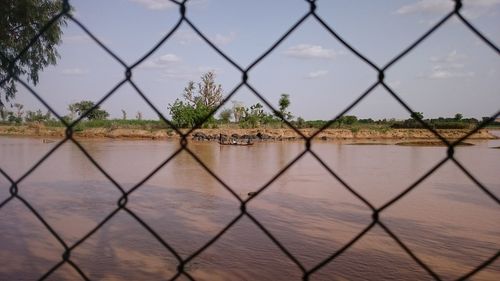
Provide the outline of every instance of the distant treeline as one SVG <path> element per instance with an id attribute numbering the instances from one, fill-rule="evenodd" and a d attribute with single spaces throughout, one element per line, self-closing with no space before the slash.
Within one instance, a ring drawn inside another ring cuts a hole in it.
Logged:
<path id="1" fill-rule="evenodd" d="M 404 120 L 388 119 L 383 119 L 375 120 L 370 118 L 366 119 L 359 119 L 355 116 L 350 115 L 340 117 L 329 125 L 329 128 L 340 128 L 363 127 L 384 127 L 396 129 L 418 129 L 425 128 L 423 124 L 414 118 L 409 118 Z M 475 127 L 482 121 L 487 121 L 490 117 L 484 117 L 480 120 L 473 118 L 463 118 L 461 114 L 457 114 L 454 118 L 447 118 L 443 117 L 427 119 L 422 118 L 420 119 L 432 128 L 437 129 L 466 129 Z M 298 128 L 321 128 L 327 125 L 330 121 L 320 120 L 299 120 L 290 122 Z M 494 121 L 488 124 L 489 127 L 500 127 L 500 122 Z"/>
<path id="2" fill-rule="evenodd" d="M 422 122 L 435 129 L 465 129 L 472 128 L 484 121 L 490 121 L 488 127 L 500 127 L 500 123 L 485 117 L 480 120 L 473 118 L 464 118 L 460 112 L 451 118 L 442 117 L 425 119 L 422 112 L 413 112 L 406 120 L 386 119 L 374 120 L 370 118 L 366 119 L 361 119 L 353 115 L 342 116 L 331 122 L 326 120 L 306 120 L 301 117 L 296 117 L 288 110 L 291 104 L 290 95 L 284 93 L 280 95 L 277 108 L 267 112 L 261 102 L 249 106 L 237 101 L 232 101 L 232 107 L 220 107 L 223 100 L 222 85 L 215 83 L 215 73 L 210 71 L 201 76 L 201 81 L 197 83 L 189 81 L 183 92 L 182 96 L 167 106 L 170 123 L 177 128 L 191 128 L 197 126 L 204 128 L 217 128 L 221 127 L 238 128 L 283 128 L 287 122 L 298 128 L 322 128 L 326 126 L 330 128 L 346 128 L 354 131 L 363 128 L 369 128 L 379 130 L 384 130 L 404 128 L 413 129 L 425 128 Z M 78 118 L 81 120 L 74 129 L 81 130 L 88 128 L 139 128 L 149 130 L 171 128 L 167 123 L 161 120 L 143 120 L 142 112 L 136 112 L 134 118 L 130 118 L 125 110 L 121 110 L 123 118 L 108 120 L 110 114 L 92 101 L 84 100 L 67 105 L 68 114 L 62 117 L 65 122 L 69 124 Z M 8 108 L 0 104 L 0 124 L 7 124 L 42 123 L 47 126 L 65 126 L 62 122 L 53 117 L 49 111 L 44 113 L 40 110 L 25 112 L 23 104 L 15 103 Z"/>

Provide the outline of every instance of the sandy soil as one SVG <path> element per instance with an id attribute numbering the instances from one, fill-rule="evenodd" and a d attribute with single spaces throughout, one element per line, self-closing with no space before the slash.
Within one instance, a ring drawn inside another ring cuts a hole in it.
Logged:
<path id="1" fill-rule="evenodd" d="M 432 132 L 422 129 L 393 129 L 385 131 L 365 129 L 361 129 L 357 131 L 352 131 L 348 129 L 326 129 L 315 136 L 316 139 L 327 140 L 351 139 L 362 140 L 405 140 L 409 139 L 418 140 L 434 140 L 436 138 Z M 119 129 L 93 128 L 73 133 L 76 138 L 118 138 L 129 139 L 133 138 L 142 139 L 175 139 L 180 137 L 174 130 L 153 130 L 153 131 L 138 129 Z M 293 129 L 198 129 L 191 133 L 191 135 L 198 133 L 212 139 L 217 138 L 220 134 L 224 134 L 230 137 L 235 134 L 240 137 L 245 136 L 251 136 L 256 139 L 273 140 L 295 140 L 300 138 L 298 134 Z M 43 125 L 30 125 L 28 126 L 0 126 L 0 135 L 30 136 L 52 138 L 60 138 L 65 136 L 65 128 L 44 127 Z M 442 130 L 436 130 L 444 137 L 451 140 L 460 138 L 468 133 L 468 130 L 456 129 L 446 129 Z M 469 139 L 493 139 L 497 138 L 487 130 L 483 129 L 469 137 Z M 316 129 L 301 129 L 300 132 L 305 136 L 309 137 L 315 133 Z M 187 129 L 182 131 L 187 134 Z"/>

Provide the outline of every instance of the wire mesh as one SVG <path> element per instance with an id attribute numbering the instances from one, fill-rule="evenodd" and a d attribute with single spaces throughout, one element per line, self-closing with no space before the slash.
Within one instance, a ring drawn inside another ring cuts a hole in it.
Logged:
<path id="1" fill-rule="evenodd" d="M 0 86 L 12 79 L 22 85 L 66 126 L 66 136 L 58 143 L 20 177 L 16 179 L 10 176 L 0 167 L 0 172 L 10 183 L 10 196 L 0 203 L 0 210 L 14 200 L 18 200 L 32 212 L 64 249 L 60 261 L 49 269 L 38 280 L 45 280 L 66 263 L 70 265 L 85 280 L 91 280 L 71 258 L 71 253 L 113 218 L 120 211 L 126 212 L 154 237 L 163 247 L 177 259 L 178 263 L 176 274 L 168 279 L 175 280 L 182 275 L 190 280 L 195 280 L 186 269 L 186 265 L 219 239 L 243 217 L 249 218 L 302 272 L 303 280 L 307 280 L 316 272 L 341 255 L 363 237 L 374 227 L 378 225 L 423 269 L 435 280 L 441 280 L 440 276 L 427 264 L 422 260 L 382 221 L 381 216 L 383 212 L 416 188 L 427 178 L 450 160 L 483 192 L 500 206 L 500 200 L 454 157 L 455 147 L 460 143 L 495 120 L 500 115 L 500 111 L 483 121 L 460 139 L 450 142 L 418 116 L 414 117 L 423 127 L 431 132 L 448 148 L 446 157 L 400 193 L 378 208 L 352 188 L 311 149 L 311 141 L 323 131 L 367 97 L 378 86 L 382 86 L 410 114 L 415 111 L 385 82 L 385 72 L 400 60 L 411 52 L 444 24 L 454 18 L 458 18 L 465 26 L 498 55 L 500 51 L 498 47 L 470 23 L 461 12 L 463 5 L 461 0 L 454 0 L 454 8 L 422 35 L 382 67 L 378 66 L 341 37 L 317 12 L 316 0 L 305 0 L 310 8 L 279 38 L 264 52 L 246 68 L 241 66 L 222 51 L 186 16 L 188 0 L 181 1 L 169 0 L 178 7 L 179 17 L 176 23 L 167 34 L 135 63 L 128 65 L 101 41 L 82 23 L 72 15 L 69 0 L 64 0 L 58 13 L 46 23 L 17 56 L 11 60 L 9 65 L 13 66 L 41 36 L 56 22 L 65 19 L 74 23 L 110 56 L 123 65 L 124 77 L 91 108 L 70 124 L 64 119 L 32 88 L 12 71 L 13 67 L 8 67 L 8 75 L 0 82 Z M 358 58 L 378 72 L 378 80 L 335 117 L 309 137 L 305 135 L 285 118 L 249 82 L 249 74 L 252 69 L 274 51 L 278 46 L 309 18 L 313 19 L 333 37 Z M 372 211 L 372 221 L 345 245 L 311 268 L 306 268 L 247 208 L 248 203 L 255 199 L 284 173 L 306 154 L 310 154 L 336 179 L 352 194 Z M 195 129 L 199 128 L 242 87 L 246 87 L 302 138 L 305 144 L 304 150 L 247 199 L 242 198 L 201 160 L 188 146 L 188 137 Z M 183 259 L 179 253 L 150 226 L 127 206 L 129 196 L 139 188 L 182 151 L 187 152 L 197 163 L 238 200 L 241 212 L 204 245 Z M 219 55 L 241 72 L 241 81 L 206 118 L 184 133 L 159 111 L 134 82 L 132 78 L 134 69 L 148 58 L 170 38 L 183 23 L 187 24 L 195 33 Z M 180 148 L 153 170 L 134 186 L 127 191 L 99 165 L 81 144 L 73 136 L 74 127 L 91 112 L 109 98 L 126 83 L 131 85 L 139 95 L 161 119 L 180 135 Z M 30 202 L 20 195 L 18 187 L 21 182 L 32 173 L 52 154 L 67 142 L 73 142 L 95 167 L 112 183 L 121 194 L 115 209 L 111 212 L 91 230 L 71 245 L 67 244 L 55 230 L 33 206 Z M 497 260 L 500 255 L 499 251 L 462 276 L 458 280 L 468 279 Z"/>

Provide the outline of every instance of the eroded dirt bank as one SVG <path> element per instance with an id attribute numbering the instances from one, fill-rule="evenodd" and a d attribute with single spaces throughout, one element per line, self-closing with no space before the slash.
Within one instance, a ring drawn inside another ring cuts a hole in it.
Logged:
<path id="1" fill-rule="evenodd" d="M 393 129 L 385 130 L 363 129 L 356 130 L 344 129 L 326 129 L 315 136 L 316 139 L 323 140 L 335 140 L 356 139 L 361 140 L 365 139 L 382 140 L 402 140 L 406 139 L 423 140 L 432 140 L 436 138 L 432 132 L 422 129 Z M 190 134 L 190 139 L 201 141 L 215 141 L 219 140 L 220 136 L 224 138 L 247 139 L 273 141 L 296 140 L 301 138 L 293 129 L 268 129 L 260 128 L 258 129 L 199 129 Z M 116 129 L 100 128 L 93 128 L 75 132 L 74 136 L 78 138 L 119 138 L 128 139 L 132 138 L 145 139 L 157 139 L 159 140 L 180 138 L 174 130 L 158 130 L 126 129 L 120 128 Z M 61 128 L 38 126 L 0 126 L 0 135 L 30 136 L 52 138 L 60 138 L 65 136 L 65 129 Z M 441 130 L 437 130 L 442 136 L 448 139 L 458 139 L 467 134 L 469 130 L 457 129 L 445 129 Z M 487 130 L 483 129 L 469 137 L 469 139 L 496 139 L 496 137 Z M 312 136 L 317 130 L 314 129 L 300 129 L 301 133 L 305 136 Z M 184 134 L 188 130 L 183 130 Z"/>

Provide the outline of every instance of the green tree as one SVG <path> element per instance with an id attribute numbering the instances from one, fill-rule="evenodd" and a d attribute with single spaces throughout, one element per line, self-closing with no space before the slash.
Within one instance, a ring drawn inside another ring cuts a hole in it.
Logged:
<path id="1" fill-rule="evenodd" d="M 463 117 L 464 116 L 460 113 L 456 113 L 454 117 L 454 120 L 457 121 L 461 121 Z"/>
<path id="2" fill-rule="evenodd" d="M 242 118 L 240 121 L 240 125 L 245 128 L 249 128 L 247 127 L 254 128 L 259 127 L 261 124 L 265 122 L 266 113 L 264 112 L 262 104 L 258 103 L 254 104 L 247 108 L 244 109 L 244 113 Z"/>
<path id="3" fill-rule="evenodd" d="M 54 65 L 59 55 L 55 46 L 61 42 L 62 26 L 66 25 L 66 18 L 61 18 L 52 24 L 16 62 L 12 66 L 10 62 L 29 44 L 32 39 L 48 21 L 62 10 L 62 0 L 1 0 L 0 9 L 0 82 L 9 77 L 9 68 L 14 76 L 19 76 L 26 75 L 29 81 L 36 85 L 38 81 L 38 73 L 45 67 L 49 65 Z M 6 102 L 15 97 L 16 87 L 14 79 L 10 78 L 0 85 L 0 104 L 3 104 L 2 97 L 2 91 Z"/>
<path id="4" fill-rule="evenodd" d="M 211 71 L 201 75 L 201 81 L 198 85 L 198 90 L 196 95 L 195 92 L 196 89 L 194 81 L 189 81 L 187 86 L 184 89 L 183 95 L 184 101 L 176 99 L 174 103 L 167 106 L 173 123 L 175 126 L 184 128 L 199 125 L 206 119 L 208 124 L 213 123 L 215 120 L 213 116 L 208 116 L 220 103 L 222 100 L 222 86 L 215 83 L 215 73 Z"/>
<path id="5" fill-rule="evenodd" d="M 226 124 L 230 122 L 231 116 L 233 113 L 231 109 L 229 108 L 225 108 L 220 112 L 219 116 L 222 122 Z"/>
<path id="6" fill-rule="evenodd" d="M 419 119 L 423 120 L 424 116 L 422 112 L 414 112 L 411 114 L 411 118 L 416 120 Z"/>
<path id="7" fill-rule="evenodd" d="M 306 126 L 306 122 L 302 117 L 298 117 L 295 124 L 297 128 L 305 128 Z"/>
<path id="8" fill-rule="evenodd" d="M 24 112 L 23 110 L 24 106 L 24 105 L 19 103 L 15 103 L 14 106 L 16 109 L 16 117 L 22 119 Z"/>
<path id="9" fill-rule="evenodd" d="M 352 115 L 346 115 L 338 118 L 336 122 L 337 122 L 339 127 L 343 125 L 353 125 L 358 122 L 358 118 L 356 116 Z"/>
<path id="10" fill-rule="evenodd" d="M 122 114 L 122 120 L 126 120 L 127 118 L 127 114 L 125 110 L 123 109 L 121 110 Z"/>
<path id="11" fill-rule="evenodd" d="M 288 111 L 287 110 L 290 105 L 290 99 L 288 94 L 281 94 L 279 101 L 279 112 L 284 119 L 286 120 L 290 120 L 293 118 L 292 114 Z"/>
<path id="12" fill-rule="evenodd" d="M 91 101 L 81 101 L 76 103 L 70 104 L 68 108 L 73 109 L 76 114 L 77 112 L 78 116 L 80 116 L 84 115 L 87 111 L 91 110 L 95 105 L 95 103 Z M 85 117 L 89 120 L 101 120 L 105 119 L 109 117 L 109 113 L 104 110 L 100 109 L 100 106 L 97 106 L 96 108 L 89 112 L 89 114 Z"/>
<path id="13" fill-rule="evenodd" d="M 197 125 L 201 124 L 211 111 L 211 108 L 207 107 L 200 103 L 195 106 L 186 102 L 177 99 L 173 104 L 169 104 L 169 112 L 172 118 L 172 122 L 176 127 L 183 128 L 193 127 Z M 213 117 L 209 117 L 208 123 L 213 123 Z"/>
<path id="14" fill-rule="evenodd" d="M 43 111 L 39 109 L 36 111 L 28 111 L 26 112 L 25 121 L 28 122 L 44 122 L 50 120 L 51 115 L 50 111 L 47 111 L 45 114 L 41 112 Z"/>

